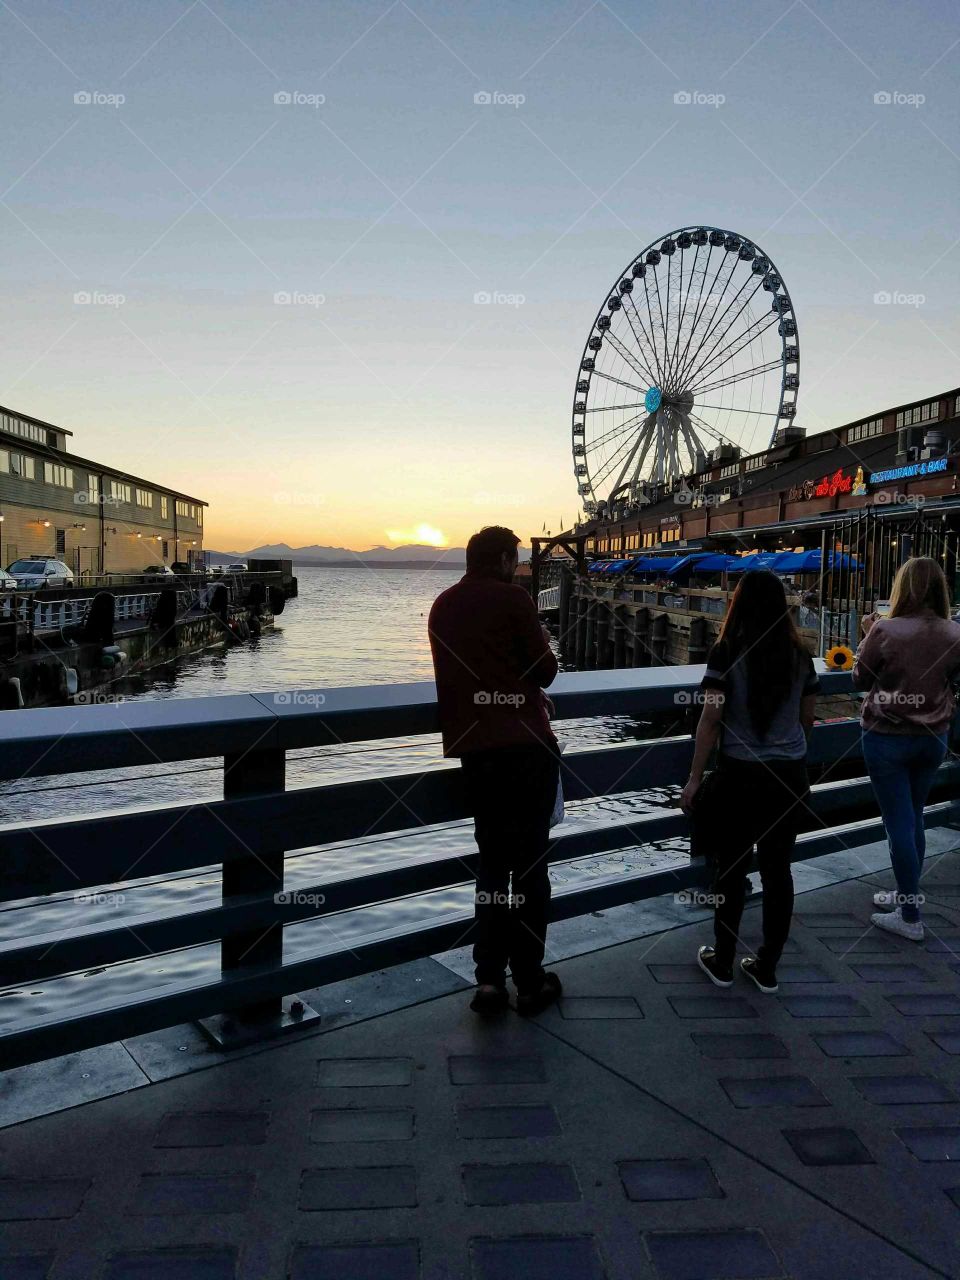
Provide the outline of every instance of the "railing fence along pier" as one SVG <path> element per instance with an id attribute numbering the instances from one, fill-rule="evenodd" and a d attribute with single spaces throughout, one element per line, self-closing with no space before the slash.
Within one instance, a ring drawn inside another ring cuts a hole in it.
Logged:
<path id="1" fill-rule="evenodd" d="M 164 954 L 166 984 L 133 992 L 121 981 L 114 992 L 77 1000 L 61 1012 L 0 1018 L 0 1067 L 19 1065 L 196 1019 L 208 1019 L 207 1033 L 226 1045 L 306 1019 L 309 1014 L 284 996 L 468 943 L 473 898 L 404 924 L 403 917 L 356 940 L 330 942 L 331 930 L 318 928 L 315 945 L 304 948 L 302 935 L 284 962 L 284 927 L 313 920 L 336 924 L 339 913 L 467 883 L 473 859 L 456 855 L 406 861 L 285 891 L 285 852 L 463 819 L 468 811 L 457 766 L 286 790 L 286 754 L 295 749 L 436 733 L 435 686 L 426 683 L 10 711 L 0 716 L 0 778 L 8 780 L 217 757 L 224 761 L 223 800 L 188 802 L 81 817 L 32 820 L 1 827 L 0 901 L 13 902 L 222 865 L 222 902 L 185 912 L 173 906 L 127 925 L 118 922 L 0 941 L 0 988 L 30 984 Z M 702 666 L 565 673 L 550 691 L 560 719 L 682 710 L 693 702 Z M 693 740 L 684 734 L 566 752 L 562 778 L 567 799 L 580 800 L 683 783 L 689 767 Z M 796 858 L 807 859 L 879 838 L 883 833 L 868 780 L 857 778 L 818 785 Z M 552 910 L 555 920 L 688 887 L 703 873 L 697 864 L 689 862 L 634 874 L 613 873 L 555 889 Z M 687 821 L 677 809 L 558 827 L 549 857 L 556 862 L 684 835 Z M 854 720 L 817 725 L 811 737 L 811 763 L 857 759 L 860 729 Z M 960 767 L 950 761 L 941 770 L 926 818 L 932 825 L 952 821 Z M 178 952 L 212 942 L 220 944 L 220 974 L 177 978 Z M 823 673 L 826 693 L 849 689 L 848 674 Z"/>

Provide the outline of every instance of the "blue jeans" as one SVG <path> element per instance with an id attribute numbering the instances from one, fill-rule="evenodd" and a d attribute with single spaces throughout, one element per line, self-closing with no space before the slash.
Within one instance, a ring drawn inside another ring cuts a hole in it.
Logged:
<path id="1" fill-rule="evenodd" d="M 947 734 L 895 734 L 864 730 L 862 737 L 863 756 L 880 809 L 889 842 L 892 866 L 901 898 L 903 920 L 914 922 L 919 919 L 918 901 L 920 876 L 925 852 L 925 836 L 923 809 L 937 771 L 946 756 Z"/>

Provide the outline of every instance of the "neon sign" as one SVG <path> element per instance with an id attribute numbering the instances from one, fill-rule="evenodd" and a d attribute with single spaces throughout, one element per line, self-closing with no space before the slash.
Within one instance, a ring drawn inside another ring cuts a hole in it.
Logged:
<path id="1" fill-rule="evenodd" d="M 787 501 L 807 500 L 816 497 L 831 497 L 841 494 L 849 494 L 853 490 L 854 478 L 851 473 L 845 473 L 839 467 L 834 473 L 826 475 L 816 480 L 808 480 L 799 485 L 792 487 L 788 492 Z"/>
<path id="2" fill-rule="evenodd" d="M 948 458 L 942 457 L 875 472 L 871 473 L 871 484 L 876 484 L 923 476 L 946 471 Z"/>

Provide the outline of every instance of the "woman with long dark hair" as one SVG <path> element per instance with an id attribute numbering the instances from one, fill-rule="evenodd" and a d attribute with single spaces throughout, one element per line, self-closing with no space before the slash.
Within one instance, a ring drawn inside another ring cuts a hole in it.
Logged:
<path id="1" fill-rule="evenodd" d="M 716 779 L 712 782 L 710 803 L 716 832 L 715 945 L 700 947 L 697 962 L 715 985 L 730 987 L 745 895 L 745 877 L 755 845 L 763 892 L 763 942 L 755 956 L 742 959 L 741 971 L 764 993 L 777 991 L 776 968 L 789 933 L 793 907 L 792 857 L 802 812 L 809 793 L 806 769 L 807 735 L 813 723 L 815 698 L 820 686 L 811 657 L 800 641 L 780 579 L 768 571 L 746 572 L 732 598 L 717 644 L 711 649 L 702 686 L 703 709 L 698 729 L 691 773 L 680 800 L 688 812 L 695 806 L 710 755 L 719 744 Z"/>
<path id="2" fill-rule="evenodd" d="M 938 563 L 930 557 L 909 558 L 899 569 L 894 582 L 888 616 L 870 615 L 863 620 L 864 638 L 859 648 L 853 674 L 854 687 L 867 692 L 861 710 L 863 755 L 885 824 L 897 889 L 874 894 L 874 904 L 890 910 L 870 917 L 876 926 L 919 943 L 925 935 L 919 912 L 921 901 L 919 886 L 925 851 L 924 806 L 936 774 L 946 755 L 948 731 L 956 709 L 952 681 L 960 668 L 960 627 L 951 618 L 947 581 Z"/>

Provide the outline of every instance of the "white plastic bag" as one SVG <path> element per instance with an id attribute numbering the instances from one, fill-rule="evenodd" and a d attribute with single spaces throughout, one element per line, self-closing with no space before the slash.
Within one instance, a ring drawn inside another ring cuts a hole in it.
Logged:
<path id="1" fill-rule="evenodd" d="M 562 769 L 558 776 L 557 790 L 550 821 L 550 827 L 552 828 L 560 824 L 564 821 L 565 812 L 564 807 L 564 797 L 562 783 Z M 561 753 L 565 749 L 561 745 L 560 749 Z"/>

